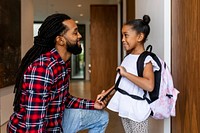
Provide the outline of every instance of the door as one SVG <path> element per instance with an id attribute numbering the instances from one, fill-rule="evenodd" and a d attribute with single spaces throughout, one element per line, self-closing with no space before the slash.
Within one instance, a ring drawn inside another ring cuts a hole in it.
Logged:
<path id="1" fill-rule="evenodd" d="M 200 33 L 200 4 L 199 0 L 176 0 L 174 1 L 172 0 L 172 74 L 174 78 L 174 82 L 175 86 L 180 92 L 177 102 L 176 111 L 176 117 L 172 118 L 172 133 L 200 133 L 200 97 L 199 99 L 200 93 L 200 82 L 199 84 L 200 78 L 200 37 L 199 39 Z"/>
<path id="2" fill-rule="evenodd" d="M 96 99 L 97 94 L 99 94 L 103 89 L 107 89 L 113 85 L 115 80 L 117 63 L 117 5 L 91 5 L 90 12 L 91 26 L 90 33 L 91 39 L 90 43 L 91 47 L 91 97 L 92 99 Z"/>

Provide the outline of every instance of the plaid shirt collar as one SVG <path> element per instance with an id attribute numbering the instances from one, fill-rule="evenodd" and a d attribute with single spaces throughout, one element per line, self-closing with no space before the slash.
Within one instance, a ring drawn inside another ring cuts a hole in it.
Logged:
<path id="1" fill-rule="evenodd" d="M 68 63 L 70 60 L 70 59 L 65 62 L 61 57 L 56 49 L 57 48 L 53 48 L 50 52 L 54 59 L 55 58 L 60 64 L 64 64 L 63 65 Z"/>

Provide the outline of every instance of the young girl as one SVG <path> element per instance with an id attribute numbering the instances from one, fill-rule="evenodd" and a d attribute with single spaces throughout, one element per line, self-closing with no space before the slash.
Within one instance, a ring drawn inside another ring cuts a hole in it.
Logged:
<path id="1" fill-rule="evenodd" d="M 145 60 L 145 64 L 143 73 L 143 77 L 138 77 L 136 63 L 139 56 L 145 50 L 144 45 L 150 32 L 149 21 L 150 23 L 150 17 L 144 14 L 143 19 L 137 19 L 130 21 L 123 25 L 122 32 L 123 37 L 122 40 L 123 46 L 128 54 L 124 59 L 121 64 L 121 66 L 117 67 L 117 70 L 120 70 L 120 74 L 122 77 L 118 87 L 123 90 L 124 90 L 130 94 L 139 96 L 143 98 L 144 90 L 151 92 L 154 88 L 154 71 L 159 70 L 159 68 L 155 61 L 149 56 Z M 107 107 L 111 110 L 119 113 L 120 118 L 121 116 L 122 123 L 126 133 L 148 133 L 148 118 L 151 112 L 150 107 L 146 100 L 138 100 L 134 99 L 127 95 L 122 94 L 118 90 L 111 99 Z M 116 79 L 120 76 L 117 75 Z"/>

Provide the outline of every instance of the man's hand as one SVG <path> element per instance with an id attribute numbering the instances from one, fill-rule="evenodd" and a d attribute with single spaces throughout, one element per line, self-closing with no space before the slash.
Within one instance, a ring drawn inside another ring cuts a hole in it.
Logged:
<path id="1" fill-rule="evenodd" d="M 100 100 L 101 97 L 105 95 L 105 90 L 104 90 L 100 93 L 102 94 L 97 95 L 96 102 L 95 100 L 94 107 L 96 109 L 100 109 L 98 110 L 103 109 L 104 109 L 106 105 L 103 101 Z"/>
<path id="2" fill-rule="evenodd" d="M 113 85 L 111 88 L 106 91 L 104 89 L 101 93 L 101 94 L 98 95 L 94 105 L 95 110 L 96 109 L 101 109 L 105 108 L 109 101 L 112 97 L 115 91 L 113 88 L 115 87 Z"/>

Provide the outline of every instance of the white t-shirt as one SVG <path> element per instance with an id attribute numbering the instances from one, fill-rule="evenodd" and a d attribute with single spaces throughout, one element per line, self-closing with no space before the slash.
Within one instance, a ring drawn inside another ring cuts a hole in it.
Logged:
<path id="1" fill-rule="evenodd" d="M 113 111 L 118 112 L 120 117 L 128 118 L 132 120 L 137 122 L 141 122 L 147 119 L 149 116 L 151 112 L 150 107 L 147 101 L 145 100 L 138 100 L 134 99 L 129 96 L 119 93 L 121 92 L 116 91 L 116 92 L 112 98 L 111 99 L 107 107 L 109 109 Z M 124 77 L 122 77 L 120 82 L 119 84 L 119 88 L 124 90 L 130 94 L 135 95 L 142 97 L 143 97 L 144 91 L 132 82 Z M 136 55 L 130 54 L 126 56 L 121 64 L 121 66 L 125 67 L 126 71 L 135 75 L 138 75 L 137 70 L 137 60 L 139 56 L 140 55 Z M 153 60 L 151 56 L 148 56 L 146 57 L 144 65 L 147 63 L 151 62 L 153 66 L 153 70 L 155 71 L 160 69 L 156 62 Z M 116 82 L 119 76 L 119 75 L 116 76 Z M 149 97 L 149 95 L 146 96 Z"/>

